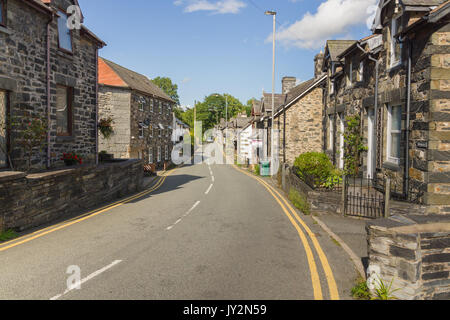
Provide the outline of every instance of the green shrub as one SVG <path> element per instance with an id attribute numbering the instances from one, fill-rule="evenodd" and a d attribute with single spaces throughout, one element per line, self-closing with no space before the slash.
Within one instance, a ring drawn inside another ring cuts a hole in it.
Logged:
<path id="1" fill-rule="evenodd" d="M 314 184 L 314 187 L 318 187 L 323 186 L 327 183 L 332 186 L 334 186 L 333 182 L 336 182 L 336 178 L 339 174 L 339 171 L 335 169 L 332 163 L 326 154 L 317 152 L 308 152 L 310 153 L 305 153 L 296 158 L 294 165 L 297 169 L 297 174 L 301 179 L 310 184 Z"/>
<path id="2" fill-rule="evenodd" d="M 254 168 L 254 174 L 256 175 L 260 175 L 260 165 L 258 164 L 256 164 Z"/>
<path id="3" fill-rule="evenodd" d="M 310 206 L 306 198 L 296 190 L 292 188 L 291 187 L 289 194 L 289 200 L 293 203 L 295 207 L 302 211 L 305 215 L 309 215 L 310 213 Z"/>

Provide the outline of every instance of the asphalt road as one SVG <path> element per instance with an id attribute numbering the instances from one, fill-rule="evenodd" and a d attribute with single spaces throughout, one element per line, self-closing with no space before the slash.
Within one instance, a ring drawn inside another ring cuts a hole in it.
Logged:
<path id="1" fill-rule="evenodd" d="M 310 218 L 298 213 L 299 221 L 275 192 L 261 182 L 232 166 L 200 164 L 179 168 L 169 173 L 153 191 L 78 220 L 72 220 L 0 245 L 0 299 L 227 299 L 349 299 L 349 292 L 357 273 L 343 250 Z M 77 267 L 80 271 L 80 289 L 69 288 L 67 284 L 68 279 L 75 283 Z"/>

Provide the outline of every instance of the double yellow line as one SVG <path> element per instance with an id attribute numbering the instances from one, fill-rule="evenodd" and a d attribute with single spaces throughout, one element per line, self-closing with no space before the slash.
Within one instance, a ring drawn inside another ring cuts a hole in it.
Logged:
<path id="1" fill-rule="evenodd" d="M 305 249 L 311 276 L 315 300 L 323 300 L 323 295 L 320 280 L 314 256 L 306 236 L 302 229 L 303 228 L 311 240 L 318 256 L 325 274 L 328 286 L 330 297 L 333 300 L 339 300 L 339 295 L 336 283 L 331 268 L 325 255 L 318 241 L 316 236 L 299 216 L 297 212 L 285 198 L 274 188 L 262 179 L 240 169 L 233 165 L 235 169 L 247 175 L 256 180 L 268 190 L 270 194 L 274 197 L 297 231 Z"/>
<path id="2" fill-rule="evenodd" d="M 4 251 L 17 246 L 28 242 L 54 232 L 65 228 L 96 216 L 137 199 L 147 195 L 155 191 L 161 187 L 165 181 L 176 169 L 174 169 L 159 178 L 159 179 L 152 187 L 137 194 L 121 200 L 110 204 L 82 215 L 81 217 L 77 217 L 55 225 L 45 228 L 19 238 L 14 239 L 10 241 L 4 243 L 0 245 L 0 252 Z"/>

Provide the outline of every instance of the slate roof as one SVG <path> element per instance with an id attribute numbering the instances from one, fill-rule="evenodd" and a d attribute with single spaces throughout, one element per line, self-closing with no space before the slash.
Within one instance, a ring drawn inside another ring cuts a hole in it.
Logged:
<path id="1" fill-rule="evenodd" d="M 113 86 L 125 87 L 167 100 L 171 102 L 175 103 L 166 93 L 145 76 L 134 71 L 130 70 L 108 60 L 99 57 L 99 83 L 101 84 Z"/>
<path id="2" fill-rule="evenodd" d="M 436 6 L 441 4 L 446 1 L 444 0 L 401 0 L 401 1 L 404 5 L 411 6 Z"/>
<path id="3" fill-rule="evenodd" d="M 348 48 L 357 42 L 355 41 L 357 40 L 328 40 L 326 44 L 326 50 L 329 53 L 331 61 L 339 61 L 338 56 Z"/>
<path id="4" fill-rule="evenodd" d="M 260 115 L 262 110 L 261 109 L 262 105 L 261 107 L 261 101 L 254 99 L 253 98 L 252 105 L 252 111 L 253 115 Z"/>
<path id="5" fill-rule="evenodd" d="M 262 111 L 265 112 L 271 112 L 272 110 L 272 93 L 263 93 L 262 106 Z M 286 99 L 286 94 L 275 94 L 274 96 L 275 106 L 275 110 L 278 110 L 285 103 Z"/>
<path id="6" fill-rule="evenodd" d="M 290 90 L 287 94 L 286 104 L 288 104 L 293 101 L 299 96 L 303 93 L 314 83 L 315 79 L 313 78 L 298 85 Z"/>

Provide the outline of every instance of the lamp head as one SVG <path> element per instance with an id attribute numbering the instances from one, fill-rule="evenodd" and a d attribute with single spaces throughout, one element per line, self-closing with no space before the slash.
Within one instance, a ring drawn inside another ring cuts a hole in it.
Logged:
<path id="1" fill-rule="evenodd" d="M 277 14 L 275 11 L 267 11 L 266 10 L 265 15 L 272 15 L 273 16 Z"/>

